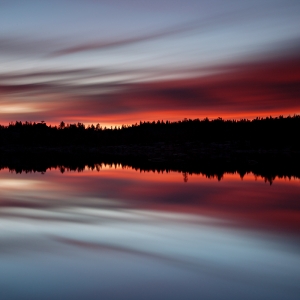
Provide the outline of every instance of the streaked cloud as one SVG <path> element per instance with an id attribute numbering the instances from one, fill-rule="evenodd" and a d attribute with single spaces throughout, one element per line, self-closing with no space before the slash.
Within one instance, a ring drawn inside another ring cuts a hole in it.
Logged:
<path id="1" fill-rule="evenodd" d="M 72 7 L 65 1 L 40 2 L 29 0 L 25 6 L 17 10 L 16 1 L 5 2 L 5 12 L 0 19 L 0 124 L 15 120 L 32 121 L 44 120 L 51 124 L 64 120 L 68 122 L 103 123 L 113 125 L 130 124 L 142 120 L 146 120 L 214 117 L 233 118 L 299 113 L 299 41 L 298 18 L 299 4 L 294 1 L 249 1 L 243 2 L 232 0 L 225 3 L 219 0 L 201 2 L 194 0 L 180 1 L 155 1 L 150 7 L 134 0 L 118 2 L 117 8 L 108 1 L 73 2 Z"/>
<path id="2" fill-rule="evenodd" d="M 254 117 L 259 116 L 300 113 L 300 59 L 292 50 L 292 55 L 271 59 L 267 59 L 256 62 L 214 67 L 219 71 L 210 75 L 164 80 L 153 80 L 143 82 L 113 81 L 81 84 L 81 79 L 85 77 L 109 74 L 110 70 L 85 69 L 53 71 L 11 76 L 12 81 L 29 76 L 33 82 L 41 76 L 54 78 L 61 75 L 63 79 L 41 83 L 0 85 L 0 93 L 6 97 L 0 103 L 2 107 L 1 120 L 14 121 L 17 115 L 9 114 L 8 101 L 12 109 L 25 106 L 26 110 L 18 110 L 18 119 L 27 120 L 29 116 L 35 120 L 43 119 L 51 123 L 57 123 L 63 120 L 70 122 L 80 122 L 115 124 L 134 123 L 140 120 L 149 120 L 166 119 L 173 120 L 187 118 L 221 117 L 228 118 Z M 27 94 L 34 106 L 26 106 L 22 99 Z M 114 70 L 110 74 L 118 74 L 118 70 Z M 135 72 L 129 69 L 128 73 Z"/>

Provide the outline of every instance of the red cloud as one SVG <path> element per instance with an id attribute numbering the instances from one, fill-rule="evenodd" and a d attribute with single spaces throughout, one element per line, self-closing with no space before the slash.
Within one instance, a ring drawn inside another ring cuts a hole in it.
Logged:
<path id="1" fill-rule="evenodd" d="M 88 86 L 71 86 L 60 84 L 40 84 L 0 86 L 0 93 L 5 93 L 8 100 L 14 93 L 32 93 L 37 100 L 40 95 L 47 96 L 47 104 L 44 112 L 34 112 L 30 114 L 31 121 L 43 119 L 50 123 L 57 123 L 61 121 L 72 122 L 98 123 L 112 125 L 130 124 L 145 120 L 153 121 L 158 119 L 175 120 L 186 118 L 202 118 L 206 117 L 213 118 L 219 117 L 226 118 L 251 118 L 259 116 L 296 114 L 300 112 L 300 57 L 293 56 L 287 59 L 264 61 L 258 63 L 235 65 L 222 68 L 219 74 L 210 76 L 129 84 L 120 83 L 108 84 L 96 84 Z M 8 114 L 1 116 L 2 122 L 16 120 L 28 120 L 27 114 L 12 116 Z"/>

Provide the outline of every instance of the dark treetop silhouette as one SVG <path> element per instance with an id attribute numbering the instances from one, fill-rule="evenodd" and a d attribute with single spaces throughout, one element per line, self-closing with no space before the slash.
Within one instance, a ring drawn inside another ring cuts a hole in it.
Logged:
<path id="1" fill-rule="evenodd" d="M 87 127 L 82 123 L 72 124 L 66 124 L 62 121 L 59 126 L 49 126 L 43 121 L 39 123 L 25 122 L 26 123 L 18 122 L 12 123 L 7 126 L 0 126 L 0 146 L 14 145 L 31 146 L 74 146 L 76 145 L 85 146 L 127 145 L 132 144 L 140 145 L 160 142 L 169 143 L 197 142 L 204 143 L 218 142 L 219 143 L 237 143 L 244 148 L 252 147 L 257 150 L 262 147 L 268 149 L 272 148 L 281 149 L 286 148 L 299 149 L 300 143 L 298 136 L 300 127 L 300 116 L 296 115 L 292 117 L 258 118 L 251 120 L 242 119 L 238 121 L 234 120 L 224 120 L 220 118 L 209 121 L 207 118 L 202 120 L 196 119 L 195 120 L 187 119 L 176 122 L 163 121 L 143 122 L 129 126 L 125 126 L 112 128 L 102 128 L 98 123 L 96 126 L 92 125 Z"/>

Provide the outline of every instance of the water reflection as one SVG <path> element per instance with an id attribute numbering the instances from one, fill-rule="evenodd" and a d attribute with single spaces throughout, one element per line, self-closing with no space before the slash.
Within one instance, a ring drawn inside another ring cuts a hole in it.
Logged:
<path id="1" fill-rule="evenodd" d="M 60 168 L 43 173 L 13 173 L 6 169 L 0 172 L 1 195 L 0 200 L 0 299 L 197 299 L 201 298 L 208 299 L 297 299 L 300 291 L 300 254 L 299 233 L 300 224 L 299 179 L 286 180 L 277 178 L 274 185 L 265 184 L 264 179 L 247 173 L 242 180 L 238 174 L 226 174 L 221 181 L 197 174 L 188 175 L 188 182 L 184 182 L 182 173 L 175 172 L 153 173 L 138 172 L 130 168 L 102 166 L 100 173 L 86 166 L 80 173 L 66 170 L 62 175 Z"/>
<path id="2" fill-rule="evenodd" d="M 112 168 L 133 169 L 139 172 L 165 173 L 176 172 L 182 173 L 184 182 L 187 182 L 190 175 L 202 175 L 208 178 L 215 178 L 219 181 L 223 179 L 225 175 L 231 174 L 238 175 L 242 179 L 249 174 L 253 174 L 255 179 L 262 178 L 271 185 L 277 178 L 282 179 L 300 179 L 300 173 L 297 164 L 290 164 L 286 165 L 282 162 L 276 165 L 249 163 L 250 162 L 236 164 L 226 162 L 225 164 L 220 161 L 210 161 L 198 163 L 196 162 L 190 163 L 186 162 L 180 163 L 157 163 L 150 161 L 131 159 L 117 162 L 106 159 L 102 162 L 95 163 L 95 158 L 92 157 L 88 164 L 86 159 L 79 160 L 69 159 L 67 164 L 65 158 L 63 164 L 58 163 L 57 160 L 51 161 L 37 159 L 23 162 L 14 160 L 7 162 L 0 161 L 0 170 L 8 170 L 14 173 L 32 173 L 39 172 L 43 174 L 50 170 L 59 170 L 62 174 L 67 171 L 74 171 L 79 173 L 85 170 L 90 170 L 100 172 L 101 169 Z"/>

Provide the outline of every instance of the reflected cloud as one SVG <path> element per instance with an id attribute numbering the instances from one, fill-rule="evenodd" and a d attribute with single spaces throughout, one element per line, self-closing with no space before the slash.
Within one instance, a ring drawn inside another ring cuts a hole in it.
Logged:
<path id="1" fill-rule="evenodd" d="M 17 179 L 1 179 L 0 184 L 0 188 L 3 189 L 32 189 L 37 187 L 43 181 L 33 180 L 23 180 L 21 181 Z"/>
<path id="2" fill-rule="evenodd" d="M 299 220 L 300 205 L 298 197 L 299 180 L 292 180 L 276 179 L 276 184 L 271 186 L 249 174 L 244 176 L 242 182 L 238 175 L 225 175 L 222 181 L 213 180 L 200 175 L 191 174 L 187 183 L 183 182 L 182 174 L 173 172 L 165 173 L 141 173 L 131 169 L 103 169 L 98 172 L 87 170 L 79 174 L 66 172 L 62 175 L 57 171 L 47 172 L 47 177 L 42 177 L 38 174 L 11 174 L 10 176 L 23 176 L 15 181 L 6 180 L 5 172 L 0 174 L 5 187 L 0 202 L 2 216 L 11 216 L 37 219 L 69 221 L 76 222 L 106 222 L 122 216 L 122 212 L 125 208 L 123 219 L 137 221 L 141 218 L 135 215 L 133 219 L 127 217 L 130 210 L 140 210 L 167 213 L 189 214 L 192 222 L 192 215 L 198 216 L 196 222 L 202 222 L 199 216 L 211 218 L 210 225 L 219 223 L 214 220 L 222 220 L 224 227 L 251 228 L 262 228 L 274 231 L 299 234 Z M 31 187 L 27 185 L 26 181 L 22 184 L 22 177 L 30 175 L 40 180 L 31 182 Z M 49 210 L 54 215 L 48 218 L 41 210 L 42 215 L 35 215 L 35 208 L 39 210 L 43 208 Z M 15 182 L 20 182 L 18 189 L 14 189 Z M 61 217 L 56 216 L 57 212 Z M 147 213 L 143 218 L 147 218 Z"/>

